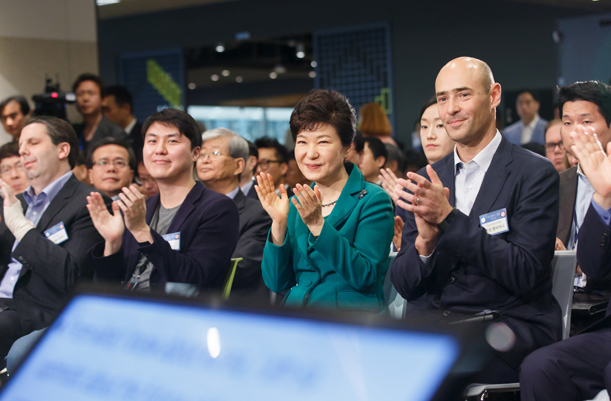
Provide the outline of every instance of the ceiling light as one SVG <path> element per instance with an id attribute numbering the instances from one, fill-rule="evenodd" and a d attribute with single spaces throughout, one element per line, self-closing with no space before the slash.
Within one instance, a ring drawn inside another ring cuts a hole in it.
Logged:
<path id="1" fill-rule="evenodd" d="M 273 71 L 277 73 L 278 74 L 283 74 L 287 72 L 287 68 L 284 66 L 280 64 L 278 64 L 274 67 Z"/>
<path id="2" fill-rule="evenodd" d="M 194 83 L 189 83 L 188 85 L 188 89 L 192 90 L 196 89 L 196 84 Z"/>
<path id="3" fill-rule="evenodd" d="M 303 43 L 298 43 L 296 47 L 296 57 L 299 58 L 304 58 L 305 56 L 305 49 Z"/>
<path id="4" fill-rule="evenodd" d="M 308 75 L 309 75 L 310 78 L 315 78 L 316 76 L 316 72 L 314 71 L 310 71 Z"/>
<path id="5" fill-rule="evenodd" d="M 315 61 L 313 61 L 310 63 L 312 68 L 316 68 L 317 66 L 317 62 Z"/>
<path id="6" fill-rule="evenodd" d="M 120 2 L 120 0 L 96 0 L 97 7 L 98 6 L 102 6 L 106 5 L 115 4 Z"/>
<path id="7" fill-rule="evenodd" d="M 230 71 L 228 70 L 223 70 L 221 74 L 225 77 L 229 76 L 230 75 Z"/>
<path id="8" fill-rule="evenodd" d="M 217 52 L 221 53 L 225 51 L 225 47 L 224 47 L 223 43 L 219 43 L 218 45 L 217 43 L 216 50 Z"/>
<path id="9" fill-rule="evenodd" d="M 272 79 L 276 79 L 278 75 L 276 72 L 272 71 L 271 73 L 270 71 L 269 77 Z"/>
<path id="10" fill-rule="evenodd" d="M 212 76 L 211 74 L 211 80 L 216 82 L 217 81 L 219 80 L 219 76 L 217 74 L 213 74 Z"/>
<path id="11" fill-rule="evenodd" d="M 241 83 L 243 82 L 243 78 L 241 76 L 237 76 L 235 79 L 237 83 Z"/>

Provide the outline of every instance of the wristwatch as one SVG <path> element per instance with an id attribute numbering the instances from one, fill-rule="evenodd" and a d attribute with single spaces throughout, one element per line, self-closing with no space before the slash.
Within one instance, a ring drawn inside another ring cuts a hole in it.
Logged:
<path id="1" fill-rule="evenodd" d="M 456 209 L 454 208 L 443 221 L 438 224 L 438 228 L 443 232 L 447 231 L 448 228 L 451 223 L 454 219 L 457 214 L 458 213 Z"/>

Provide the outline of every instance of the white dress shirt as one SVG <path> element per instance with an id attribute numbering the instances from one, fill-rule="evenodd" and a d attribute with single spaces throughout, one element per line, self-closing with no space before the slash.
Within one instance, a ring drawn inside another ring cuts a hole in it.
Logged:
<path id="1" fill-rule="evenodd" d="M 133 118 L 131 122 L 124 128 L 124 131 L 129 135 L 133 129 L 137 122 L 137 119 L 135 118 Z"/>
<path id="2" fill-rule="evenodd" d="M 530 143 L 531 141 L 534 130 L 537 124 L 540 119 L 539 115 L 537 114 L 533 120 L 527 125 L 526 126 L 523 122 L 522 124 L 522 128 L 521 143 L 522 144 Z"/>

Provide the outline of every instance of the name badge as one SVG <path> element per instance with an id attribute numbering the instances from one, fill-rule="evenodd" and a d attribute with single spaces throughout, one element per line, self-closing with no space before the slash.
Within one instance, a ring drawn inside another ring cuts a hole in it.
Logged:
<path id="1" fill-rule="evenodd" d="M 507 213 L 505 208 L 486 214 L 480 216 L 481 227 L 485 228 L 489 235 L 495 235 L 509 231 L 509 228 L 507 218 Z"/>
<path id="2" fill-rule="evenodd" d="M 63 222 L 60 223 L 43 232 L 47 238 L 55 244 L 60 244 L 64 242 L 69 239 Z"/>
<path id="3" fill-rule="evenodd" d="M 177 233 L 172 233 L 164 235 L 161 237 L 165 240 L 170 244 L 172 250 L 180 250 L 180 232 L 175 232 Z"/>

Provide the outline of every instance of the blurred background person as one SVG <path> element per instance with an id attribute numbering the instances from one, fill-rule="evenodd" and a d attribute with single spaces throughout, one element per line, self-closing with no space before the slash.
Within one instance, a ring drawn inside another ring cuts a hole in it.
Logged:
<path id="1" fill-rule="evenodd" d="M 296 184 L 306 185 L 310 186 L 311 182 L 303 174 L 299 168 L 295 159 L 294 151 L 289 152 L 288 164 L 288 168 L 287 172 L 285 176 L 286 182 L 289 188 L 295 188 Z"/>
<path id="2" fill-rule="evenodd" d="M 242 191 L 247 197 L 258 200 L 258 197 L 254 188 L 255 179 L 254 175 L 256 171 L 257 167 L 258 159 L 258 150 L 254 143 L 247 141 L 249 152 L 248 157 L 246 160 L 244 170 L 240 176 L 240 187 Z"/>
<path id="3" fill-rule="evenodd" d="M 359 169 L 362 160 L 364 149 L 364 139 L 362 135 L 358 129 L 355 131 L 355 135 L 347 154 L 345 160 L 354 163 Z"/>
<path id="4" fill-rule="evenodd" d="M 267 137 L 256 139 L 255 144 L 258 150 L 257 174 L 263 172 L 271 175 L 278 194 L 280 196 L 280 186 L 284 186 L 290 198 L 293 194 L 293 188 L 286 184 L 286 174 L 288 170 L 288 150 L 275 139 Z"/>
<path id="5" fill-rule="evenodd" d="M 94 144 L 90 149 L 87 160 L 89 177 L 92 186 L 109 197 L 114 201 L 119 199 L 119 195 L 124 187 L 129 187 L 134 178 L 137 162 L 134 153 L 129 144 L 126 140 L 121 140 L 111 137 L 107 137 Z"/>
<path id="6" fill-rule="evenodd" d="M 561 173 L 570 167 L 566 156 L 567 153 L 564 147 L 561 134 L 562 120 L 556 119 L 548 123 L 545 128 L 545 147 L 546 157 L 551 161 L 558 172 Z"/>
<path id="7" fill-rule="evenodd" d="M 143 138 L 142 131 L 142 125 L 133 115 L 133 99 L 132 95 L 125 86 L 117 85 L 106 87 L 102 103 L 103 112 L 106 118 L 123 129 L 128 137 L 135 154 L 137 160 L 142 161 Z"/>
<path id="8" fill-rule="evenodd" d="M 386 147 L 380 139 L 373 137 L 366 137 L 364 140 L 364 147 L 363 156 L 359 167 L 366 181 L 375 184 L 382 185 L 379 179 L 380 169 L 384 168 L 388 157 Z"/>
<path id="9" fill-rule="evenodd" d="M 362 105 L 359 111 L 359 122 L 358 127 L 364 138 L 365 137 L 375 137 L 381 140 L 382 142 L 391 144 L 397 147 L 397 145 L 392 136 L 392 126 L 385 111 L 380 104 L 373 102 Z"/>
<path id="10" fill-rule="evenodd" d="M 137 171 L 139 179 L 141 183 L 140 187 L 141 191 L 147 198 L 151 198 L 159 193 L 159 188 L 157 182 L 149 173 L 144 165 L 143 161 L 138 162 Z"/>
<path id="11" fill-rule="evenodd" d="M 72 170 L 73 173 L 78 180 L 88 185 L 91 185 L 89 178 L 89 170 L 87 164 L 87 157 L 83 151 L 79 150 L 79 153 L 74 167 Z"/>
<path id="12" fill-rule="evenodd" d="M 79 124 L 74 124 L 73 127 L 78 136 L 80 149 L 87 152 L 89 146 L 102 139 L 109 136 L 124 139 L 126 135 L 122 128 L 105 118 L 102 111 L 102 100 L 105 94 L 105 87 L 103 81 L 96 75 L 88 73 L 84 73 L 79 76 L 73 84 L 72 89 L 76 96 L 76 104 L 78 112 L 82 115 L 83 123 Z"/>
<path id="13" fill-rule="evenodd" d="M 29 185 L 26 175 L 26 173 L 21 161 L 19 153 L 19 146 L 17 142 L 10 142 L 0 147 L 0 176 L 11 188 L 15 195 L 22 194 Z"/>
<path id="14" fill-rule="evenodd" d="M 527 90 L 522 92 L 517 96 L 516 103 L 516 110 L 520 120 L 504 129 L 503 136 L 510 142 L 517 145 L 525 144 L 532 142 L 544 144 L 544 131 L 547 121 L 541 118 L 538 113 L 540 107 L 540 103 L 535 97 L 535 92 Z"/>
<path id="15" fill-rule="evenodd" d="M 26 120 L 31 116 L 32 112 L 26 98 L 22 96 L 11 96 L 0 103 L 0 119 L 6 132 L 8 133 L 13 137 L 13 141 L 18 141 L 22 129 Z"/>

